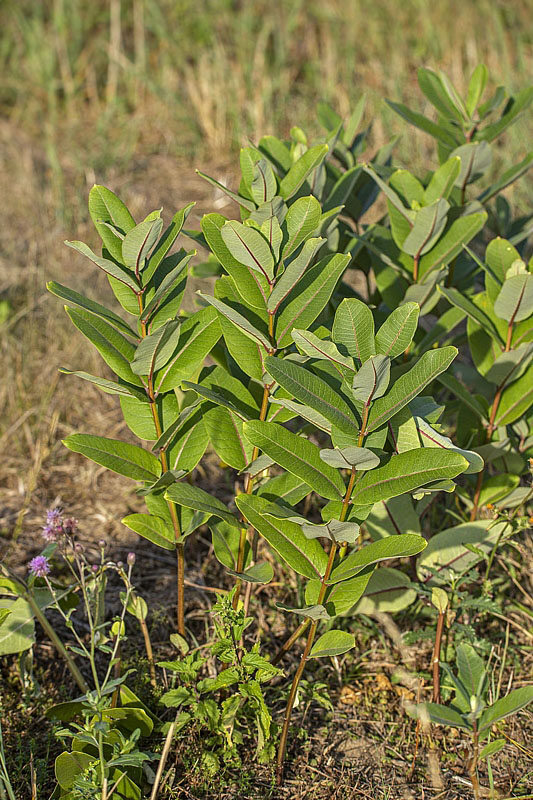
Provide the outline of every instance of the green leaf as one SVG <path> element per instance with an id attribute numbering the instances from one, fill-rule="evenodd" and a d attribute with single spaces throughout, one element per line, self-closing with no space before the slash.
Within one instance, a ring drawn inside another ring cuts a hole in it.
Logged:
<path id="1" fill-rule="evenodd" d="M 392 359 L 404 353 L 411 343 L 417 328 L 420 309 L 417 303 L 409 302 L 398 307 L 389 315 L 376 334 L 375 343 L 376 352 L 384 355 Z"/>
<path id="2" fill-rule="evenodd" d="M 353 648 L 356 644 L 354 635 L 340 630 L 331 630 L 321 635 L 312 648 L 308 658 L 315 658 L 341 655 Z"/>
<path id="3" fill-rule="evenodd" d="M 100 317 L 123 333 L 133 338 L 137 338 L 137 334 L 114 312 L 110 310 L 98 303 L 58 283 L 53 281 L 46 284 L 47 289 L 56 296 L 87 311 Z"/>
<path id="4" fill-rule="evenodd" d="M 300 437 L 275 423 L 256 421 L 245 422 L 243 429 L 245 436 L 251 443 L 269 456 L 284 469 L 299 477 L 309 485 L 312 489 L 325 498 L 335 500 L 341 498 L 344 493 L 344 484 L 338 472 L 324 463 L 320 458 L 319 449 L 308 440 Z"/>
<path id="5" fill-rule="evenodd" d="M 252 456 L 252 448 L 243 433 L 243 420 L 226 408 L 216 407 L 204 414 L 203 420 L 213 448 L 222 461 L 235 469 L 242 470 L 249 462 Z"/>
<path id="6" fill-rule="evenodd" d="M 177 238 L 182 229 L 185 222 L 195 204 L 191 202 L 175 214 L 149 259 L 143 271 L 143 278 L 144 286 L 150 280 L 163 260 L 167 255 Z"/>
<path id="7" fill-rule="evenodd" d="M 457 138 L 447 128 L 442 125 L 436 124 L 422 114 L 413 111 L 403 104 L 393 102 L 387 99 L 387 104 L 398 114 L 409 123 L 430 135 L 447 148 L 454 148 L 458 143 Z"/>
<path id="8" fill-rule="evenodd" d="M 320 338 L 309 331 L 300 330 L 294 329 L 292 332 L 293 340 L 300 352 L 313 358 L 331 361 L 339 370 L 343 375 L 346 369 L 354 372 L 354 364 L 353 359 L 342 355 L 334 342 Z"/>
<path id="9" fill-rule="evenodd" d="M 236 505 L 247 520 L 269 543 L 278 553 L 297 573 L 309 578 L 323 577 L 327 564 L 327 555 L 316 539 L 307 539 L 302 532 L 300 526 L 288 520 L 283 520 L 265 516 L 265 512 L 272 505 L 269 501 L 255 495 L 240 494 L 236 499 Z"/>
<path id="10" fill-rule="evenodd" d="M 220 313 L 248 337 L 258 344 L 268 352 L 272 350 L 272 346 L 267 337 L 246 319 L 244 316 L 227 304 L 213 297 L 203 294 L 200 290 L 196 293 L 216 309 Z"/>
<path id="11" fill-rule="evenodd" d="M 323 605 L 311 605 L 301 608 L 297 608 L 286 605 L 282 603 L 276 603 L 276 608 L 285 612 L 293 613 L 316 622 L 321 621 L 328 621 L 331 617 Z"/>
<path id="12" fill-rule="evenodd" d="M 452 117 L 462 123 L 465 121 L 464 106 L 447 80 L 443 73 L 438 74 L 432 70 L 427 68 L 419 68 L 417 74 L 420 88 L 429 101 L 433 104 L 441 116 L 448 118 Z"/>
<path id="13" fill-rule="evenodd" d="M 281 141 L 277 138 L 271 135 L 266 135 L 261 138 L 258 145 L 258 150 L 268 158 L 271 163 L 284 172 L 288 171 L 292 164 L 291 154 L 289 148 Z"/>
<path id="14" fill-rule="evenodd" d="M 270 356 L 265 359 L 265 366 L 268 372 L 274 380 L 299 401 L 309 406 L 323 416 L 339 429 L 349 435 L 354 434 L 357 427 L 355 416 L 348 405 L 330 385 L 304 367 L 286 359 L 281 359 Z"/>
<path id="15" fill-rule="evenodd" d="M 376 399 L 383 396 L 389 386 L 390 378 L 390 358 L 384 355 L 377 355 L 371 357 L 365 361 L 355 376 L 352 383 L 352 392 L 355 400 L 364 404 L 368 405 Z"/>
<path id="16" fill-rule="evenodd" d="M 516 713 L 530 704 L 533 700 L 533 686 L 526 686 L 521 688 L 513 690 L 506 696 L 498 700 L 491 706 L 484 711 L 479 722 L 479 732 L 481 733 L 491 728 L 493 724 Z"/>
<path id="17" fill-rule="evenodd" d="M 90 313 L 65 307 L 66 313 L 77 328 L 97 349 L 106 363 L 120 378 L 133 385 L 142 386 L 142 380 L 133 373 L 130 364 L 135 354 L 135 345 L 124 337 L 121 333 L 102 319 Z"/>
<path id="18" fill-rule="evenodd" d="M 404 240 L 401 246 L 403 251 L 413 256 L 417 255 L 419 256 L 429 251 L 436 243 L 440 237 L 446 225 L 448 212 L 450 207 L 448 202 L 443 197 L 432 204 L 424 207 L 417 211 L 411 231 Z"/>
<path id="19" fill-rule="evenodd" d="M 468 463 L 468 468 L 464 470 L 464 474 L 470 474 L 477 473 L 483 470 L 484 466 L 484 461 L 478 454 L 472 451 L 462 449 L 453 444 L 450 438 L 444 436 L 436 431 L 421 417 L 415 416 L 416 425 L 418 429 L 423 446 L 433 448 L 443 448 L 458 453 L 464 457 Z"/>
<path id="20" fill-rule="evenodd" d="M 530 152 L 524 159 L 517 164 L 512 166 L 502 174 L 500 178 L 493 184 L 486 189 L 478 196 L 477 200 L 482 203 L 486 203 L 493 197 L 515 181 L 528 171 L 533 164 L 533 152 Z"/>
<path id="21" fill-rule="evenodd" d="M 286 347 L 292 343 L 292 328 L 308 329 L 327 304 L 340 277 L 350 261 L 350 255 L 341 254 L 337 253 L 326 257 L 308 269 L 281 307 L 275 321 L 275 336 L 278 347 L 282 348 Z"/>
<path id="22" fill-rule="evenodd" d="M 459 679 L 468 692 L 469 696 L 482 697 L 484 693 L 484 686 L 486 679 L 486 673 L 484 661 L 476 652 L 472 646 L 464 642 L 457 646 L 456 661 Z"/>
<path id="23" fill-rule="evenodd" d="M 468 549 L 466 545 L 472 545 L 488 554 L 505 529 L 507 523 L 495 523 L 491 520 L 479 520 L 474 522 L 463 523 L 438 533 L 431 537 L 424 552 L 418 561 L 417 572 L 421 581 L 440 584 L 445 583 L 449 580 L 451 570 L 458 574 L 479 560 L 479 556 Z"/>
<path id="24" fill-rule="evenodd" d="M 224 520 L 225 522 L 238 528 L 242 527 L 241 524 L 233 514 L 229 512 L 226 506 L 217 498 L 209 494 L 198 487 L 191 486 L 186 482 L 182 482 L 171 485 L 165 494 L 165 498 L 170 501 L 219 518 Z"/>
<path id="25" fill-rule="evenodd" d="M 298 403 L 285 398 L 275 397 L 271 397 L 270 402 L 281 406 L 291 412 L 293 416 L 299 415 L 320 429 L 331 435 L 332 431 L 332 425 L 324 416 L 310 406 Z"/>
<path id="26" fill-rule="evenodd" d="M 136 398 L 121 396 L 120 403 L 125 422 L 131 431 L 138 437 L 147 441 L 154 441 L 158 438 L 158 434 L 151 405 L 146 402 L 141 402 Z M 179 416 L 179 407 L 175 393 L 169 393 L 165 395 L 159 395 L 156 399 L 156 408 L 163 430 L 174 423 Z"/>
<path id="27" fill-rule="evenodd" d="M 274 172 L 268 162 L 264 159 L 261 159 L 254 164 L 253 173 L 253 179 L 251 183 L 251 193 L 255 202 L 259 205 L 269 201 L 276 195 L 277 189 L 277 182 Z"/>
<path id="28" fill-rule="evenodd" d="M 268 295 L 268 282 L 261 273 L 249 269 L 235 258 L 228 249 L 221 233 L 223 227 L 227 221 L 224 217 L 218 214 L 207 214 L 202 219 L 201 226 L 205 237 L 212 251 L 229 275 L 233 278 L 234 284 L 239 294 L 246 303 L 253 308 L 264 309 L 266 304 L 266 299 Z"/>
<path id="29" fill-rule="evenodd" d="M 332 585 L 351 578 L 362 570 L 366 566 L 390 559 L 412 556 L 421 552 L 426 546 L 426 540 L 421 536 L 413 534 L 403 534 L 396 536 L 390 536 L 371 543 L 348 555 L 333 571 L 327 585 Z"/>
<path id="30" fill-rule="evenodd" d="M 486 126 L 482 129 L 477 138 L 490 142 L 502 134 L 504 130 L 516 120 L 521 113 L 526 110 L 533 100 L 533 87 L 529 86 L 520 91 L 515 97 L 509 98 L 501 118 L 496 122 Z"/>
<path id="31" fill-rule="evenodd" d="M 143 267 L 144 263 L 155 244 L 161 233 L 163 225 L 163 221 L 160 216 L 160 211 L 155 211 L 150 214 L 144 220 L 129 231 L 124 238 L 122 242 L 122 260 L 124 264 L 135 271 L 137 275 Z"/>
<path id="32" fill-rule="evenodd" d="M 178 345 L 180 334 L 180 320 L 171 320 L 151 334 L 143 338 L 137 348 L 131 366 L 133 372 L 138 375 L 151 376 L 156 371 L 165 366 L 172 357 Z"/>
<path id="33" fill-rule="evenodd" d="M 365 569 L 350 579 L 336 584 L 329 588 L 324 602 L 328 612 L 331 617 L 346 613 L 356 605 L 366 590 L 374 570 L 373 566 Z M 318 598 L 321 588 L 321 582 L 317 580 L 310 580 L 306 586 L 305 597 L 306 602 L 311 603 L 315 602 Z"/>
<path id="34" fill-rule="evenodd" d="M 476 181 L 483 176 L 486 171 L 490 168 L 492 161 L 492 152 L 490 146 L 485 142 L 482 141 L 478 142 L 471 142 L 462 145 L 454 150 L 450 156 L 461 158 L 461 168 L 460 173 L 456 180 L 456 184 L 463 192 L 467 185 Z"/>
<path id="35" fill-rule="evenodd" d="M 531 362 L 533 354 L 533 342 L 528 342 L 520 345 L 515 349 L 500 354 L 485 374 L 485 379 L 497 386 L 507 385 L 516 380 L 525 372 Z"/>
<path id="36" fill-rule="evenodd" d="M 73 434 L 63 440 L 63 444 L 70 450 L 84 455 L 93 461 L 113 471 L 136 480 L 152 481 L 161 475 L 161 464 L 153 454 L 135 445 L 118 440 L 85 434 Z"/>
<path id="37" fill-rule="evenodd" d="M 227 573 L 246 582 L 257 584 L 267 584 L 274 578 L 274 572 L 272 564 L 268 562 L 258 562 L 244 572 L 239 573 L 228 568 Z"/>
<path id="38" fill-rule="evenodd" d="M 353 446 L 340 449 L 324 449 L 320 450 L 320 456 L 323 461 L 333 467 L 338 468 L 350 469 L 355 466 L 358 472 L 372 469 L 379 465 L 380 461 L 379 457 L 373 452 L 367 448 Z"/>
<path id="39" fill-rule="evenodd" d="M 336 311 L 332 331 L 332 336 L 335 343 L 340 346 L 340 351 L 358 359 L 362 363 L 375 354 L 374 327 L 374 321 L 372 313 L 368 305 L 355 298 L 346 298 L 341 303 Z"/>
<path id="40" fill-rule="evenodd" d="M 408 706 L 406 709 L 409 715 L 426 723 L 431 722 L 435 724 L 444 725 L 466 730 L 471 730 L 471 727 L 463 716 L 457 711 L 450 707 L 434 703 L 421 703 L 414 706 Z"/>
<path id="41" fill-rule="evenodd" d="M 466 459 L 461 455 L 452 451 L 443 450 L 437 452 L 427 449 L 419 449 L 406 451 L 393 456 L 387 464 L 368 472 L 359 480 L 352 494 L 352 501 L 354 505 L 365 505 L 375 503 L 411 491 L 435 480 L 451 479 L 464 472 L 468 465 Z"/>
<path id="42" fill-rule="evenodd" d="M 451 157 L 435 171 L 424 193 L 424 205 L 430 205 L 441 198 L 447 199 L 455 185 L 461 169 L 461 160 L 459 156 Z"/>
<path id="43" fill-rule="evenodd" d="M 533 367 L 530 367 L 519 379 L 515 381 L 503 391 L 497 411 L 495 422 L 495 426 L 509 425 L 522 417 L 533 403 Z"/>
<path id="44" fill-rule="evenodd" d="M 220 325 L 216 311 L 209 306 L 196 312 L 181 323 L 179 346 L 177 351 L 168 365 L 158 373 L 155 383 L 155 387 L 158 392 L 166 392 L 179 386 L 183 380 L 190 380 L 200 368 L 205 358 L 217 342 L 221 334 Z"/>
<path id="45" fill-rule="evenodd" d="M 375 570 L 371 576 L 364 594 L 354 609 L 354 614 L 373 614 L 377 612 L 395 612 L 403 610 L 413 604 L 417 597 L 416 592 L 412 587 L 411 581 L 408 576 L 396 569 L 384 567 Z"/>
<path id="46" fill-rule="evenodd" d="M 272 251 L 265 237 L 255 228 L 244 225 L 235 220 L 230 220 L 224 224 L 221 230 L 221 236 L 230 252 L 236 260 L 255 271 L 259 272 L 269 281 L 273 279 L 274 265 L 274 259 Z"/>
<path id="47" fill-rule="evenodd" d="M 101 185 L 94 185 L 90 191 L 88 204 L 90 216 L 105 247 L 116 261 L 122 261 L 122 240 L 118 237 L 107 227 L 106 223 L 111 224 L 124 235 L 135 226 L 135 221 L 125 205 L 112 191 Z"/>
<path id="48" fill-rule="evenodd" d="M 119 383 L 94 376 L 82 371 L 76 371 L 65 368 L 59 368 L 60 373 L 70 375 L 74 375 L 82 379 L 92 383 L 102 389 L 105 393 L 129 397 L 133 397 L 141 402 L 149 403 L 149 400 L 144 390 L 134 386 L 124 383 Z"/>
<path id="49" fill-rule="evenodd" d="M 384 396 L 375 401 L 370 411 L 367 428 L 367 433 L 377 429 L 390 419 L 418 395 L 422 392 L 424 388 L 449 366 L 457 354 L 457 348 L 448 346 L 424 353 L 412 368 L 397 379 L 389 392 Z"/>
<path id="50" fill-rule="evenodd" d="M 35 639 L 34 613 L 26 600 L 22 597 L 15 600 L 0 598 L 0 610 L 4 609 L 9 612 L 0 627 L 0 656 L 14 654 L 26 651 L 33 646 Z"/>
<path id="51" fill-rule="evenodd" d="M 67 790 L 72 788 L 77 778 L 82 776 L 89 766 L 97 760 L 96 757 L 80 751 L 74 751 L 70 752 L 63 752 L 55 759 L 55 775 L 59 785 L 62 790 Z"/>
<path id="52" fill-rule="evenodd" d="M 459 380 L 449 373 L 444 373 L 437 377 L 437 380 L 459 398 L 464 404 L 478 416 L 480 420 L 484 420 L 486 417 L 485 409 L 476 398 Z"/>
<path id="53" fill-rule="evenodd" d="M 139 291 L 139 284 L 129 271 L 109 260 L 98 256 L 84 243 L 80 241 L 64 241 L 65 244 L 88 258 L 104 272 L 129 288 L 136 292 Z"/>
<path id="54" fill-rule="evenodd" d="M 395 498 L 391 498 L 387 501 L 374 505 L 365 522 L 365 526 L 373 540 L 380 539 L 389 536 L 408 533 L 420 533 L 420 522 L 413 506 L 413 501 L 409 495 L 402 495 Z"/>
<path id="55" fill-rule="evenodd" d="M 299 246 L 303 242 L 316 231 L 319 225 L 322 213 L 321 206 L 313 195 L 306 197 L 302 197 L 298 199 L 290 206 L 285 219 L 285 225 L 287 232 L 287 238 L 282 251 L 282 260 L 287 259 Z"/>
<path id="56" fill-rule="evenodd" d="M 503 738 L 493 740 L 493 741 L 484 746 L 481 750 L 479 754 L 479 759 L 481 760 L 489 757 L 499 752 L 504 748 L 506 744 L 506 740 Z"/>
<path id="57" fill-rule="evenodd" d="M 506 279 L 500 291 L 494 304 L 494 313 L 500 318 L 508 322 L 518 322 L 527 318 L 533 313 L 533 275 L 529 273 L 524 273 L 511 276 Z"/>
<path id="58" fill-rule="evenodd" d="M 363 168 L 372 178 L 384 193 L 393 209 L 397 211 L 407 228 L 410 230 L 414 224 L 415 214 L 413 210 L 406 208 L 401 199 L 394 189 L 385 182 L 370 165 L 365 165 Z"/>
<path id="59" fill-rule="evenodd" d="M 148 303 L 143 310 L 140 320 L 142 322 L 147 323 L 157 310 L 176 287 L 178 280 L 182 279 L 182 274 L 193 256 L 196 255 L 196 251 L 191 251 L 184 256 L 173 269 L 166 274 Z"/>
<path id="60" fill-rule="evenodd" d="M 472 117 L 480 101 L 485 89 L 489 74 L 486 65 L 481 63 L 476 66 L 473 72 L 468 85 L 466 104 L 466 109 L 471 118 Z"/>
<path id="61" fill-rule="evenodd" d="M 255 204 L 250 200 L 230 190 L 223 184 L 198 170 L 195 172 L 202 178 L 219 190 L 247 211 L 252 212 L 255 210 Z"/>
<path id="62" fill-rule="evenodd" d="M 320 248 L 324 245 L 327 239 L 321 238 L 311 238 L 306 241 L 298 255 L 290 262 L 281 275 L 276 281 L 275 285 L 268 299 L 267 308 L 270 313 L 276 313 L 281 304 L 297 284 Z"/>
<path id="63" fill-rule="evenodd" d="M 295 195 L 306 179 L 310 176 L 313 171 L 324 159 L 328 151 L 328 146 L 324 144 L 315 146 L 307 150 L 291 167 L 280 183 L 279 194 L 286 200 Z"/>
<path id="64" fill-rule="evenodd" d="M 175 533 L 170 523 L 159 517 L 149 514 L 134 513 L 124 517 L 121 521 L 124 525 L 154 544 L 164 549 L 171 550 L 175 550 Z"/>
<path id="65" fill-rule="evenodd" d="M 487 219 L 487 213 L 481 212 L 458 217 L 452 222 L 434 247 L 420 259 L 419 272 L 420 278 L 424 277 L 427 273 L 451 262 L 456 256 L 460 254 L 464 245 L 469 243 L 483 227 Z"/>

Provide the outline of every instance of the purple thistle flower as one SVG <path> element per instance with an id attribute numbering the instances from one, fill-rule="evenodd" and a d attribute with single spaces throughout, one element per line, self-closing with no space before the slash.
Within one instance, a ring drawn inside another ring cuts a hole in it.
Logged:
<path id="1" fill-rule="evenodd" d="M 60 524 L 61 518 L 62 509 L 60 507 L 56 507 L 47 511 L 47 525 L 56 525 Z"/>
<path id="2" fill-rule="evenodd" d="M 45 556 L 40 555 L 33 558 L 28 564 L 28 568 L 31 573 L 36 577 L 45 577 L 50 571 L 50 566 L 48 560 Z"/>
<path id="3" fill-rule="evenodd" d="M 49 522 L 47 525 L 43 526 L 42 533 L 43 538 L 48 542 L 55 542 L 58 537 L 58 528 Z"/>

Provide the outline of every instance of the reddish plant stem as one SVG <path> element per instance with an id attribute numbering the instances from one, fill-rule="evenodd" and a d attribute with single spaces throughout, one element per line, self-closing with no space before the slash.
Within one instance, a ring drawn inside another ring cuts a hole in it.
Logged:
<path id="1" fill-rule="evenodd" d="M 301 657 L 300 663 L 293 679 L 286 708 L 284 722 L 278 751 L 277 762 L 277 784 L 281 786 L 283 779 L 283 765 L 291 716 L 294 703 L 301 678 L 314 641 L 318 623 L 313 621 L 310 628 L 304 651 Z M 321 586 L 317 601 L 317 605 L 323 602 L 327 589 L 327 582 L 331 573 L 337 548 L 337 544 L 333 542 L 330 552 L 326 569 L 321 582 Z"/>

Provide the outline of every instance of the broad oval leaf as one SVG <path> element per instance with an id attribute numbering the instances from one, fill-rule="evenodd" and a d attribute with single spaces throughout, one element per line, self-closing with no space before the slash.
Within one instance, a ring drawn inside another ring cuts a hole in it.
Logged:
<path id="1" fill-rule="evenodd" d="M 125 517 L 120 521 L 127 527 L 163 549 L 171 550 L 175 550 L 175 533 L 170 523 L 160 517 L 149 514 L 134 513 Z"/>
<path id="2" fill-rule="evenodd" d="M 491 520 L 480 520 L 472 522 L 463 523 L 434 535 L 430 540 L 424 552 L 418 560 L 417 572 L 421 581 L 439 584 L 448 582 L 451 569 L 455 573 L 460 573 L 467 568 L 469 564 L 474 564 L 479 560 L 480 556 L 468 549 L 467 545 L 472 545 L 486 553 L 490 552 L 507 526 L 506 522 L 496 523 Z"/>
<path id="3" fill-rule="evenodd" d="M 321 635 L 312 648 L 308 658 L 315 658 L 340 655 L 345 653 L 354 647 L 356 642 L 354 635 L 344 631 L 338 630 L 331 630 Z"/>
<path id="4" fill-rule="evenodd" d="M 216 310 L 210 307 L 206 307 L 193 314 L 181 323 L 179 345 L 177 351 L 169 363 L 156 376 L 155 387 L 158 392 L 166 392 L 179 386 L 183 380 L 190 380 L 200 368 L 206 356 L 211 350 L 221 336 L 221 330 Z"/>
<path id="5" fill-rule="evenodd" d="M 129 231 L 124 238 L 122 242 L 122 259 L 124 264 L 130 268 L 135 270 L 136 274 L 140 272 L 148 256 L 158 239 L 163 227 L 163 221 L 160 216 L 160 211 L 155 211 L 148 215 L 144 220 Z"/>
<path id="6" fill-rule="evenodd" d="M 165 495 L 166 499 L 183 506 L 212 515 L 224 520 L 227 523 L 238 528 L 242 527 L 239 521 L 218 498 L 214 497 L 198 487 L 192 486 L 186 482 L 174 483 L 166 492 Z"/>
<path id="7" fill-rule="evenodd" d="M 392 359 L 404 353 L 411 343 L 416 332 L 420 309 L 419 305 L 414 302 L 407 302 L 395 309 L 387 318 L 376 333 L 375 340 L 376 352 L 384 355 Z"/>
<path id="8" fill-rule="evenodd" d="M 369 581 L 364 595 L 355 607 L 352 613 L 372 614 L 378 612 L 395 612 L 400 611 L 410 606 L 416 600 L 417 594 L 409 577 L 399 570 L 388 567 L 380 567 L 374 571 Z"/>
<path id="9" fill-rule="evenodd" d="M 383 396 L 387 390 L 390 380 L 390 358 L 383 355 L 375 355 L 366 360 L 356 374 L 352 382 L 352 392 L 356 401 L 368 405 L 378 398 Z"/>
<path id="10" fill-rule="evenodd" d="M 335 500 L 342 498 L 345 489 L 344 484 L 338 472 L 324 463 L 320 458 L 319 449 L 308 440 L 298 436 L 275 423 L 254 420 L 244 423 L 243 430 L 246 437 L 252 444 L 268 455 L 284 469 L 299 477 L 315 491 L 325 498 Z"/>
<path id="11" fill-rule="evenodd" d="M 409 492 L 431 482 L 446 479 L 451 479 L 464 472 L 468 465 L 466 459 L 458 453 L 446 450 L 436 451 L 421 448 L 406 451 L 392 456 L 388 463 L 366 473 L 356 485 L 352 495 L 352 503 L 356 505 L 365 505 L 374 503 Z"/>
<path id="12" fill-rule="evenodd" d="M 286 200 L 293 196 L 300 188 L 306 179 L 310 176 L 313 171 L 324 159 L 328 151 L 328 145 L 317 145 L 307 150 L 291 167 L 280 183 L 279 194 Z"/>
<path id="13" fill-rule="evenodd" d="M 367 432 L 375 430 L 380 427 L 397 413 L 419 394 L 433 380 L 449 366 L 458 353 L 456 347 L 448 346 L 426 352 L 409 371 L 398 378 L 389 392 L 374 402 L 371 408 L 368 421 Z"/>
<path id="14" fill-rule="evenodd" d="M 284 225 L 287 232 L 287 238 L 282 251 L 282 256 L 283 260 L 287 259 L 299 246 L 303 242 L 316 231 L 320 223 L 322 211 L 319 202 L 313 195 L 300 198 L 290 206 L 286 216 Z"/>
<path id="15" fill-rule="evenodd" d="M 72 451 L 80 453 L 99 464 L 119 474 L 124 475 L 133 479 L 153 482 L 161 473 L 161 464 L 153 454 L 137 446 L 123 441 L 85 434 L 73 434 L 63 440 L 63 444 Z"/>
<path id="16" fill-rule="evenodd" d="M 510 323 L 518 322 L 527 318 L 533 313 L 533 275 L 529 273 L 525 273 L 512 276 L 506 279 L 498 295 L 494 304 L 494 313 L 500 318 Z"/>
<path id="17" fill-rule="evenodd" d="M 322 578 L 327 565 L 327 556 L 317 539 L 307 539 L 302 532 L 299 525 L 288 520 L 264 516 L 265 512 L 271 505 L 270 501 L 255 495 L 240 494 L 236 499 L 236 505 L 247 520 L 269 543 L 278 553 L 296 572 L 309 578 Z"/>
<path id="18" fill-rule="evenodd" d="M 265 366 L 271 377 L 300 402 L 309 406 L 323 416 L 343 432 L 354 435 L 357 428 L 357 423 L 354 414 L 346 402 L 327 383 L 304 367 L 286 359 L 281 359 L 269 356 L 265 360 Z"/>
<path id="19" fill-rule="evenodd" d="M 427 542 L 422 536 L 411 534 L 402 534 L 398 536 L 390 536 L 371 543 L 348 555 L 333 571 L 328 582 L 331 585 L 349 579 L 361 571 L 364 567 L 388 559 L 406 557 L 418 554 L 426 547 Z"/>
<path id="20" fill-rule="evenodd" d="M 479 722 L 479 729 L 480 733 L 487 731 L 498 721 L 512 715 L 533 702 L 533 686 L 526 686 L 514 690 L 504 697 L 497 700 L 494 704 L 484 711 Z"/>
<path id="21" fill-rule="evenodd" d="M 272 280 L 274 267 L 274 257 L 267 240 L 257 229 L 242 224 L 235 220 L 230 220 L 221 228 L 221 235 L 228 249 L 236 260 L 248 267 L 263 274 L 268 281 Z"/>
<path id="22" fill-rule="evenodd" d="M 341 303 L 336 312 L 332 330 L 332 336 L 335 343 L 340 346 L 341 351 L 357 359 L 362 363 L 375 354 L 374 321 L 370 308 L 363 302 L 355 298 L 346 298 Z"/>
<path id="23" fill-rule="evenodd" d="M 135 222 L 131 214 L 123 202 L 109 189 L 101 185 L 94 185 L 90 191 L 88 205 L 90 215 L 95 226 L 105 247 L 115 260 L 122 261 L 122 241 L 105 223 L 113 225 L 121 234 L 125 235 L 131 229 L 135 227 Z"/>

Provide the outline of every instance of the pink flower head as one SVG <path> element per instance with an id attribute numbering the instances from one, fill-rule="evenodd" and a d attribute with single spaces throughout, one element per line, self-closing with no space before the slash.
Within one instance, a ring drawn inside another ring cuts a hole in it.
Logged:
<path id="1" fill-rule="evenodd" d="M 41 555 L 33 558 L 28 564 L 28 568 L 32 575 L 36 577 L 45 577 L 50 571 L 50 566 L 48 560 L 45 556 Z"/>

